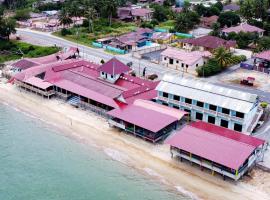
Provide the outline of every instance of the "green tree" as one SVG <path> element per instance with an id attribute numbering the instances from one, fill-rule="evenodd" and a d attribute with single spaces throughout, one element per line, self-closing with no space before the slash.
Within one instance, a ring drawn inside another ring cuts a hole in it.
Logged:
<path id="1" fill-rule="evenodd" d="M 253 5 L 253 0 L 247 0 L 243 1 L 240 5 L 240 12 L 242 16 L 248 20 L 252 18 L 254 15 L 253 8 L 252 10 L 254 3 Z"/>
<path id="2" fill-rule="evenodd" d="M 120 3 L 116 0 L 102 0 L 102 7 L 104 11 L 108 17 L 109 22 L 109 26 L 113 25 L 112 24 L 112 17 L 116 14 L 117 8 L 119 4 Z"/>
<path id="3" fill-rule="evenodd" d="M 235 14 L 237 13 L 231 12 L 223 12 L 225 13 L 221 13 L 218 19 L 219 24 L 220 22 L 221 27 L 228 26 L 226 27 L 230 27 L 236 25 L 241 22 L 239 15 Z"/>
<path id="4" fill-rule="evenodd" d="M 185 13 L 184 12 L 177 15 L 176 20 L 175 26 L 174 29 L 179 32 L 186 32 L 191 29 L 195 27 L 194 26 L 200 22 L 200 18 L 198 14 L 194 12 L 190 11 L 189 11 Z"/>
<path id="5" fill-rule="evenodd" d="M 260 38 L 258 42 L 256 50 L 259 51 L 257 52 L 264 51 L 270 49 L 270 37 L 265 37 L 267 36 Z"/>
<path id="6" fill-rule="evenodd" d="M 163 22 L 167 20 L 168 20 L 167 13 L 167 11 L 165 7 L 158 5 L 153 5 L 154 12 L 153 13 L 153 19 L 157 20 L 159 22 Z"/>
<path id="7" fill-rule="evenodd" d="M 221 47 L 217 48 L 214 52 L 214 57 L 217 62 L 222 68 L 226 67 L 235 62 L 233 59 L 233 56 L 231 52 L 223 47 Z"/>
<path id="8" fill-rule="evenodd" d="M 96 18 L 97 14 L 96 10 L 92 7 L 89 7 L 86 11 L 85 15 L 88 19 L 89 26 L 88 29 L 89 27 L 89 32 L 95 33 L 94 32 L 94 21 Z"/>
<path id="9" fill-rule="evenodd" d="M 28 9 L 17 9 L 15 13 L 14 19 L 15 18 L 17 20 L 28 20 L 30 17 L 29 11 L 30 12 Z"/>
<path id="10" fill-rule="evenodd" d="M 4 38 L 8 40 L 9 40 L 9 38 L 11 34 L 15 34 L 16 32 L 15 25 L 16 27 L 16 20 L 12 18 L 1 18 L 0 21 L 0 37 Z"/>
<path id="11" fill-rule="evenodd" d="M 66 8 L 62 8 L 60 12 L 59 17 L 60 24 L 64 26 L 65 27 L 70 26 L 71 23 L 72 25 L 72 21 L 71 17 L 70 17 L 68 12 Z"/>

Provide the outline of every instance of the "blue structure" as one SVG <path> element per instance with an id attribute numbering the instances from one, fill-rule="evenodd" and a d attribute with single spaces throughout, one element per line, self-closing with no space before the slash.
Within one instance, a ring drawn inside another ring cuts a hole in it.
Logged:
<path id="1" fill-rule="evenodd" d="M 184 2 L 188 0 L 176 0 L 176 7 L 183 7 L 184 6 Z"/>

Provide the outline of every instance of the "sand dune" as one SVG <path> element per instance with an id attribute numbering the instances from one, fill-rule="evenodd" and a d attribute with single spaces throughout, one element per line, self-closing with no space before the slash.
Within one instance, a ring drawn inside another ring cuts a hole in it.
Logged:
<path id="1" fill-rule="evenodd" d="M 0 101 L 5 102 L 14 107 L 16 107 L 23 111 L 36 116 L 59 129 L 65 136 L 70 137 L 78 141 L 86 144 L 93 145 L 102 150 L 110 157 L 131 167 L 137 169 L 163 184 L 169 185 L 173 190 L 178 191 L 195 199 L 211 199 L 215 200 L 220 199 L 224 200 L 227 199 L 254 199 L 259 200 L 261 199 L 270 200 L 270 174 L 257 169 L 253 170 L 250 177 L 246 177 L 237 183 L 233 181 L 224 181 L 218 175 L 214 176 L 207 172 L 203 171 L 196 167 L 192 166 L 187 162 L 181 163 L 170 158 L 169 150 L 169 146 L 165 145 L 154 145 L 132 136 L 115 130 L 109 127 L 106 120 L 88 111 L 84 111 L 74 108 L 59 100 L 47 100 L 33 94 L 22 91 L 12 85 L 0 83 Z"/>

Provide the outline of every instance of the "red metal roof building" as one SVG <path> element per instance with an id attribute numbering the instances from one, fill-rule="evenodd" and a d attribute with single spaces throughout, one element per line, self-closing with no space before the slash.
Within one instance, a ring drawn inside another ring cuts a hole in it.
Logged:
<path id="1" fill-rule="evenodd" d="M 76 59 L 68 60 L 50 64 L 30 68 L 14 76 L 16 81 L 21 87 L 26 86 L 30 90 L 36 90 L 41 89 L 43 96 L 45 92 L 50 92 L 51 95 L 54 89 L 54 93 L 60 97 L 68 100 L 74 97 L 80 97 L 80 102 L 78 103 L 92 108 L 92 106 L 100 107 L 106 110 L 110 110 L 114 108 L 119 108 L 119 101 L 126 105 L 132 103 L 138 98 L 146 99 L 147 100 L 155 98 L 157 95 L 155 88 L 158 83 L 132 76 L 126 73 L 130 70 L 130 68 L 116 59 L 114 58 L 101 66 L 84 60 Z M 102 75 L 103 71 L 109 74 L 105 78 Z M 47 89 L 43 87 L 48 86 Z"/>
<path id="2" fill-rule="evenodd" d="M 109 124 L 131 133 L 135 135 L 143 138 L 154 143 L 166 137 L 172 130 L 177 128 L 179 121 L 187 114 L 186 112 L 167 107 L 150 101 L 140 100 L 136 100 L 133 104 L 117 109 L 112 110 L 107 113 L 110 117 Z"/>
<path id="3" fill-rule="evenodd" d="M 224 177 L 226 176 L 231 178 L 237 180 L 247 172 L 254 164 L 259 157 L 263 154 L 263 150 L 265 147 L 265 141 L 224 128 L 200 121 L 199 121 L 186 126 L 165 141 L 171 146 L 171 153 L 183 159 L 183 158 L 192 162 L 196 163 L 202 167 L 204 167 L 219 173 Z"/>

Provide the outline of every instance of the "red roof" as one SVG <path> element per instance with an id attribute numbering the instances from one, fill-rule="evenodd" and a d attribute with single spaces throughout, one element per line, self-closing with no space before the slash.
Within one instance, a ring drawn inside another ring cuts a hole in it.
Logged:
<path id="1" fill-rule="evenodd" d="M 270 61 L 270 50 L 266 50 L 268 51 L 264 51 L 260 53 L 257 53 L 255 56 L 255 58 L 258 58 Z"/>
<path id="2" fill-rule="evenodd" d="M 232 41 L 232 40 L 227 41 L 223 39 L 213 36 L 202 36 L 204 37 L 194 38 L 184 39 L 180 40 L 180 42 L 185 43 L 192 44 L 196 46 L 200 46 L 213 49 L 217 48 L 222 46 L 228 48 L 236 46 L 236 41 Z"/>
<path id="3" fill-rule="evenodd" d="M 106 105 L 110 106 L 114 108 L 118 108 L 118 104 L 111 98 L 94 91 L 91 90 L 81 86 L 77 84 L 67 80 L 61 80 L 53 84 L 63 89 L 76 93 L 76 94 L 93 100 Z"/>
<path id="4" fill-rule="evenodd" d="M 234 131 L 225 131 L 228 130 L 203 122 L 197 122 L 186 126 L 182 129 L 166 140 L 166 143 L 178 148 L 189 152 L 193 154 L 204 158 L 222 165 L 227 167 L 233 169 L 237 170 L 248 158 L 256 148 L 259 145 L 264 143 L 264 141 L 258 139 L 250 136 L 244 135 L 238 132 Z"/>
<path id="5" fill-rule="evenodd" d="M 120 74 L 125 73 L 131 70 L 130 69 L 127 65 L 126 65 L 115 58 L 112 58 L 112 59 L 105 63 L 99 67 L 98 71 L 105 72 L 112 75 L 116 74 Z"/>
<path id="6" fill-rule="evenodd" d="M 199 122 L 193 123 L 190 125 L 192 126 L 206 131 L 217 134 L 221 136 L 226 137 L 231 139 L 236 140 L 240 142 L 245 143 L 252 146 L 257 147 L 265 143 L 265 141 L 258 138 L 249 136 L 244 134 L 238 134 L 240 133 L 223 127 L 218 126 L 208 123 L 201 121 L 197 121 Z"/>
<path id="7" fill-rule="evenodd" d="M 106 113 L 109 115 L 125 121 L 146 129 L 155 133 L 161 130 L 172 123 L 177 121 L 177 118 L 161 113 L 156 111 L 133 105 L 129 105 L 120 109 L 115 109 Z"/>
<path id="8" fill-rule="evenodd" d="M 23 70 L 27 69 L 31 67 L 39 65 L 39 64 L 35 62 L 28 59 L 21 59 L 23 60 L 19 60 L 19 61 L 12 64 L 12 66 L 20 69 Z"/>

